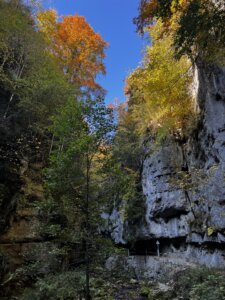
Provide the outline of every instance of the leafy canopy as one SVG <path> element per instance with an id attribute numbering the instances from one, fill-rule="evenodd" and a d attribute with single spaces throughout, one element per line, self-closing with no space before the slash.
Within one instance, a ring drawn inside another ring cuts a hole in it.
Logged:
<path id="1" fill-rule="evenodd" d="M 102 60 L 106 57 L 104 52 L 107 44 L 101 37 L 100 34 L 94 32 L 93 28 L 89 25 L 84 17 L 76 15 L 63 17 L 61 21 L 58 21 L 58 17 L 56 11 L 52 10 L 48 10 L 40 13 L 38 17 L 39 23 L 39 30 L 44 33 L 48 42 L 53 55 L 54 55 L 64 71 L 67 75 L 70 82 L 78 84 L 80 86 L 87 87 L 93 89 L 99 88 L 99 86 L 96 82 L 95 79 L 98 74 L 105 74 L 105 67 Z"/>
<path id="2" fill-rule="evenodd" d="M 191 55 L 201 55 L 204 59 L 213 60 L 217 59 L 220 62 L 224 63 L 223 57 L 225 41 L 225 34 L 223 29 L 224 25 L 225 13 L 224 1 L 220 0 L 216 1 L 210 0 L 140 0 L 139 15 L 134 20 L 137 26 L 138 32 L 143 32 L 145 27 L 154 24 L 154 20 L 162 20 L 166 31 L 168 30 L 174 33 L 173 42 L 176 50 L 176 54 L 180 57 L 184 53 Z"/>
<path id="3" fill-rule="evenodd" d="M 191 97 L 189 94 L 189 85 L 191 81 L 190 67 L 190 63 L 186 57 L 182 57 L 179 61 L 175 59 L 172 44 L 172 36 L 163 32 L 163 23 L 159 21 L 149 29 L 149 33 L 153 41 L 153 46 L 147 46 L 144 59 L 141 66 L 139 67 L 128 76 L 126 81 L 127 83 L 126 92 L 128 96 L 129 111 L 133 119 L 136 124 L 136 128 L 139 133 L 145 134 L 147 129 L 152 130 L 158 137 L 162 137 L 173 131 L 180 131 L 184 126 L 185 121 L 191 112 Z"/>
<path id="4" fill-rule="evenodd" d="M 48 45 L 43 38 L 42 34 L 36 31 L 36 27 L 29 8 L 21 4 L 15 5 L 15 1 L 0 1 L 0 87 L 7 93 L 8 99 L 8 107 L 5 108 L 4 116 L 8 117 L 13 109 L 18 106 L 32 115 L 32 125 L 41 128 L 45 130 L 50 123 L 49 117 L 55 113 L 57 107 L 62 105 L 66 100 L 68 96 L 74 93 L 69 85 L 65 76 L 62 71 L 51 56 L 46 50 Z"/>

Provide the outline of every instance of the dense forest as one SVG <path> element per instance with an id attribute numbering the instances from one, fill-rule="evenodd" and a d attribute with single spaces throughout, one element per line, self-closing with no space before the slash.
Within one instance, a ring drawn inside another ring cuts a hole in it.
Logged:
<path id="1" fill-rule="evenodd" d="M 47 299 L 148 299 L 225 300 L 224 270 L 208 269 L 194 265 L 173 273 L 172 287 L 161 282 L 161 288 L 155 280 L 149 280 L 127 268 L 124 260 L 118 262 L 113 269 L 106 266 L 112 257 L 126 257 L 131 248 L 136 250 L 140 226 L 146 226 L 146 196 L 143 190 L 143 171 L 146 159 L 155 153 L 171 139 L 180 145 L 190 145 L 190 137 L 194 138 L 203 127 L 204 110 L 197 102 L 193 89 L 194 73 L 196 66 L 217 66 L 222 69 L 225 63 L 225 13 L 223 1 L 203 0 L 140 0 L 138 12 L 133 21 L 140 35 L 145 35 L 148 41 L 141 64 L 126 77 L 124 89 L 127 101 L 117 105 L 105 103 L 106 90 L 97 82 L 98 75 L 106 72 L 104 63 L 105 53 L 108 44 L 91 26 L 84 17 L 77 14 L 60 17 L 55 9 L 44 10 L 38 2 L 25 3 L 21 0 L 0 0 L 0 227 L 0 299 L 42 300 Z M 178 186 L 186 195 L 189 209 L 194 218 L 192 226 L 202 226 L 196 207 L 201 201 L 193 203 L 189 195 L 196 189 L 196 180 L 205 185 L 207 180 L 202 166 L 194 167 L 191 172 L 184 163 L 180 170 L 174 167 L 172 180 L 169 184 Z M 118 209 L 123 225 L 123 239 L 118 242 L 113 237 L 113 226 L 111 217 Z M 209 237 L 222 232 L 209 222 L 203 228 Z M 219 162 L 215 160 L 207 169 L 210 174 L 217 172 Z M 225 96 L 218 91 L 215 95 L 217 101 L 224 101 Z M 214 239 L 210 247 L 217 247 Z M 165 218 L 173 214 L 170 209 Z M 165 238 L 161 243 L 168 243 Z"/>

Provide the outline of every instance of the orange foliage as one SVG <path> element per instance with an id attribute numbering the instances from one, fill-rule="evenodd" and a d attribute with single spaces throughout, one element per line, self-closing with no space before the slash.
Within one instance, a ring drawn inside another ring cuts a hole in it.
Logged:
<path id="1" fill-rule="evenodd" d="M 86 87 L 94 89 L 99 88 L 98 84 L 94 81 L 98 74 L 105 74 L 105 67 L 103 63 L 105 56 L 104 50 L 108 44 L 101 38 L 100 34 L 96 33 L 88 23 L 84 17 L 76 15 L 63 17 L 62 21 L 56 23 L 55 27 L 51 11 L 47 11 L 44 16 L 42 12 L 42 21 L 40 30 L 47 35 L 51 35 L 52 45 L 52 51 L 64 71 L 68 76 L 70 82 Z M 48 28 L 44 27 L 45 23 Z M 52 28 L 56 28 L 53 31 Z"/>

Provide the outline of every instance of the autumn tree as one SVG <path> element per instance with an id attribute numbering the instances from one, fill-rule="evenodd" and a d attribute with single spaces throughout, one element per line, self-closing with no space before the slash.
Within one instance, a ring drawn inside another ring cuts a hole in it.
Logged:
<path id="1" fill-rule="evenodd" d="M 172 44 L 172 36 L 163 32 L 163 24 L 159 21 L 148 30 L 153 42 L 153 46 L 147 46 L 146 53 L 142 65 L 127 77 L 127 93 L 128 97 L 129 111 L 137 125 L 136 130 L 143 135 L 149 130 L 159 138 L 165 137 L 169 133 L 176 131 L 181 131 L 190 115 L 192 108 L 192 104 L 191 97 L 189 93 L 189 85 L 191 81 L 191 76 L 190 69 L 191 65 L 187 58 L 183 57 L 179 60 L 175 60 Z M 160 37 L 163 33 L 163 38 Z"/>
<path id="2" fill-rule="evenodd" d="M 39 30 L 45 34 L 46 38 L 50 43 L 51 52 L 56 58 L 61 67 L 67 75 L 70 82 L 78 85 L 79 86 L 87 87 L 91 89 L 96 89 L 101 87 L 95 81 L 97 74 L 105 74 L 105 67 L 103 61 L 105 54 L 104 52 L 107 44 L 101 37 L 100 34 L 94 32 L 93 28 L 89 25 L 84 17 L 76 15 L 63 17 L 61 21 L 58 21 L 57 13 L 53 10 L 41 12 L 38 17 L 39 23 Z"/>
<path id="3" fill-rule="evenodd" d="M 203 0 L 140 0 L 139 15 L 134 20 L 135 23 L 139 32 L 143 32 L 145 27 L 153 24 L 157 20 L 161 19 L 166 29 L 174 32 L 173 42 L 176 50 L 176 55 L 180 56 L 185 53 L 191 56 L 195 56 L 199 54 L 205 59 L 223 61 L 224 46 L 225 42 L 225 37 L 223 29 L 224 24 L 225 12 L 223 1 Z"/>

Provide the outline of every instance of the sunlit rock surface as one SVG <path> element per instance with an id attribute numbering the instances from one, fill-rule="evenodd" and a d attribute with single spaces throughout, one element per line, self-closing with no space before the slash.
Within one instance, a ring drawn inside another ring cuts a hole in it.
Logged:
<path id="1" fill-rule="evenodd" d="M 146 203 L 146 209 L 145 222 L 138 228 L 134 237 L 136 241 L 144 240 L 152 244 L 157 240 L 166 242 L 161 243 L 161 253 L 168 256 L 175 255 L 185 261 L 191 261 L 213 267 L 225 267 L 225 164 L 225 69 L 212 65 L 207 65 L 198 60 L 197 66 L 193 73 L 193 83 L 192 92 L 196 97 L 195 109 L 199 114 L 199 121 L 190 135 L 185 141 L 173 136 L 166 140 L 158 148 L 150 142 L 146 145 L 148 154 L 144 162 L 142 174 L 142 185 Z M 111 234 L 116 242 L 121 241 L 126 242 L 126 234 L 122 225 L 119 209 L 110 216 L 111 220 L 116 214 L 118 224 L 114 221 Z M 174 247 L 172 239 L 179 239 L 183 240 Z M 180 181 L 175 179 L 179 171 L 183 177 Z"/>

